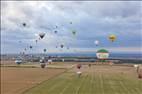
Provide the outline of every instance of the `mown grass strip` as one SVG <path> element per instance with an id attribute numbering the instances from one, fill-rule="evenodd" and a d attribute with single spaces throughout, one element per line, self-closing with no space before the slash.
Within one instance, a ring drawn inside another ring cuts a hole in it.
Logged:
<path id="1" fill-rule="evenodd" d="M 56 77 L 40 85 L 35 88 L 34 88 L 27 93 L 25 94 L 141 94 L 142 90 L 142 81 L 138 80 L 139 79 L 134 79 L 130 77 L 126 77 L 126 75 L 118 74 L 120 73 L 114 74 L 112 74 L 98 73 L 93 70 L 90 69 L 89 72 L 86 73 L 86 72 L 79 78 L 74 72 L 68 71 L 67 71 L 59 76 Z"/>

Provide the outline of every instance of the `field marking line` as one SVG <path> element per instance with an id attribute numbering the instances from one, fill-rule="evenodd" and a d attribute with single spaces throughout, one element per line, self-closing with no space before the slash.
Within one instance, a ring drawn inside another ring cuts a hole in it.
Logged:
<path id="1" fill-rule="evenodd" d="M 85 78 L 88 76 L 87 74 L 81 82 L 80 85 L 77 89 L 76 93 L 74 94 L 78 94 L 79 92 L 79 90 L 84 82 Z"/>
<path id="2" fill-rule="evenodd" d="M 102 75 L 101 73 L 100 78 L 100 82 L 102 90 L 102 94 L 104 94 L 103 80 Z"/>
<path id="3" fill-rule="evenodd" d="M 62 84 L 66 81 L 67 83 L 67 80 L 63 80 L 59 81 L 61 83 L 59 84 L 54 85 L 54 87 L 50 88 L 49 92 L 50 92 L 55 88 L 61 86 L 62 86 Z M 63 74 L 62 73 L 62 75 L 63 75 Z"/>
<path id="4" fill-rule="evenodd" d="M 63 90 L 58 94 L 63 94 L 63 92 L 73 83 L 68 83 L 68 85 L 63 88 Z M 74 74 L 73 74 L 70 76 L 74 76 Z M 72 78 L 73 80 L 73 77 Z"/>
<path id="5" fill-rule="evenodd" d="M 58 82 L 62 82 L 60 84 L 53 86 L 55 87 L 50 88 L 49 92 L 50 92 L 55 88 L 61 86 L 62 86 L 63 83 L 69 81 L 66 79 L 67 80 L 61 79 L 63 80 Z M 64 76 L 70 69 L 67 70 L 67 71 L 60 75 L 60 76 Z M 71 74 L 71 76 L 74 76 L 74 74 Z M 61 80 L 60 78 L 59 80 Z M 59 77 L 59 76 L 58 75 L 58 77 Z M 70 82 L 70 84 L 71 84 L 71 83 Z M 65 87 L 66 89 L 66 86 Z M 61 92 L 62 92 L 62 91 L 61 90 Z"/>
<path id="6" fill-rule="evenodd" d="M 91 74 L 90 80 L 90 84 L 91 88 L 89 88 L 89 92 L 92 92 L 90 94 L 92 93 L 93 85 L 93 70 L 91 66 L 90 71 L 91 71 L 90 76 Z"/>
<path id="7" fill-rule="evenodd" d="M 59 83 L 55 85 L 54 83 L 54 86 L 51 87 L 51 88 L 48 89 L 49 90 L 49 92 L 52 91 L 53 89 L 57 87 L 65 81 L 59 81 Z M 59 84 L 59 83 L 61 83 Z"/>
<path id="8" fill-rule="evenodd" d="M 94 81 L 95 73 L 95 69 L 94 72 L 91 66 L 91 72 L 92 70 L 91 77 L 91 85 L 92 83 L 91 88 L 92 86 L 91 92 L 93 92 L 94 86 L 95 85 L 93 81 Z"/>
<path id="9" fill-rule="evenodd" d="M 58 94 L 63 94 L 63 93 L 71 84 L 70 82 L 68 85 L 63 88 L 63 90 Z"/>
<path id="10" fill-rule="evenodd" d="M 57 74 L 50 78 L 41 82 L 38 84 L 22 92 L 21 94 L 25 94 L 30 91 L 30 90 L 35 88 L 39 86 L 45 82 L 48 82 L 56 77 L 58 77 L 66 72 L 68 70 L 66 70 L 62 72 L 58 74 Z"/>
<path id="11" fill-rule="evenodd" d="M 115 94 L 120 94 L 116 92 L 115 89 L 111 84 L 111 79 L 110 81 L 108 73 L 106 76 L 108 79 L 107 79 L 110 87 L 111 89 L 114 93 Z"/>
<path id="12" fill-rule="evenodd" d="M 126 93 L 131 94 L 129 91 L 129 90 L 125 84 L 124 83 L 124 78 L 123 78 L 119 76 L 118 77 L 123 80 L 119 82 L 121 86 L 125 91 Z"/>

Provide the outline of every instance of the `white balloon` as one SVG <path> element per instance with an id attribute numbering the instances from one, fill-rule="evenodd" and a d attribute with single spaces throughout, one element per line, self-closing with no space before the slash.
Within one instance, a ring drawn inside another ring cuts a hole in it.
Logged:
<path id="1" fill-rule="evenodd" d="M 99 43 L 99 42 L 97 39 L 94 43 L 96 44 L 96 47 Z"/>

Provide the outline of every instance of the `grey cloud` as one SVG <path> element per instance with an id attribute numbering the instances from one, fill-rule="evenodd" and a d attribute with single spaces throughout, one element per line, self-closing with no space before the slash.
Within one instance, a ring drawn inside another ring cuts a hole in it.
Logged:
<path id="1" fill-rule="evenodd" d="M 140 20 L 142 16 L 141 10 L 141 6 L 140 2 L 137 1 L 133 2 L 127 2 L 129 1 L 123 2 L 111 2 L 113 1 L 106 2 L 102 1 L 100 2 L 96 1 L 76 2 L 73 1 L 69 2 L 61 1 L 63 2 L 44 2 L 32 3 L 32 0 L 31 3 L 25 2 L 9 3 L 5 3 L 7 2 L 2 3 L 2 26 L 1 28 L 3 33 L 2 35 L 2 39 L 6 41 L 4 42 L 10 45 L 15 44 L 13 41 L 21 40 L 26 41 L 25 43 L 29 43 L 29 42 L 25 40 L 34 40 L 35 38 L 34 34 L 37 33 L 42 32 L 46 32 L 47 34 L 46 39 L 49 42 L 44 45 L 43 43 L 42 45 L 43 47 L 47 47 L 45 45 L 51 46 L 51 45 L 55 46 L 56 44 L 56 39 L 60 39 L 60 42 L 66 38 L 67 44 L 73 47 L 93 47 L 93 41 L 97 39 L 101 41 L 102 46 L 106 46 L 107 47 L 111 46 L 107 38 L 111 34 L 116 34 L 118 37 L 119 42 L 118 43 L 112 46 L 116 46 L 118 47 L 121 43 L 121 46 L 140 46 L 141 37 L 140 39 L 141 32 L 140 34 L 141 28 L 141 22 Z M 72 37 L 71 30 L 76 30 L 77 32 L 76 38 Z M 23 22 L 27 22 L 28 28 L 24 29 L 21 25 Z M 60 28 L 56 29 L 58 30 L 58 35 L 54 34 L 54 28 L 56 25 Z M 15 11 L 14 14 L 10 15 L 11 11 Z M 69 24 L 70 21 L 74 23 L 71 25 Z M 14 9 L 10 9 L 10 8 L 10 7 Z M 134 35 L 136 36 L 138 37 L 134 37 Z M 10 40 L 14 40 L 12 41 L 8 41 Z M 7 12 L 3 11 L 6 10 Z"/>

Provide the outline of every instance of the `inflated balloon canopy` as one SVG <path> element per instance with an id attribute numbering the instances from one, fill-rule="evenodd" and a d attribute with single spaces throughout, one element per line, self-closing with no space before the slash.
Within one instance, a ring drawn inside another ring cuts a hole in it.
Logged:
<path id="1" fill-rule="evenodd" d="M 59 46 L 62 48 L 65 46 L 62 44 Z"/>
<path id="2" fill-rule="evenodd" d="M 116 36 L 114 35 L 110 35 L 109 38 L 112 42 L 116 40 Z"/>
<path id="3" fill-rule="evenodd" d="M 76 35 L 76 31 L 74 29 L 72 32 L 73 35 Z"/>
<path id="4" fill-rule="evenodd" d="M 45 49 L 42 51 L 46 52 L 46 49 Z"/>
<path id="5" fill-rule="evenodd" d="M 21 24 L 25 27 L 26 25 L 26 23 Z"/>
<path id="6" fill-rule="evenodd" d="M 54 33 L 57 33 L 57 31 L 54 31 Z"/>
<path id="7" fill-rule="evenodd" d="M 39 40 L 35 40 L 37 44 L 38 41 Z"/>
<path id="8" fill-rule="evenodd" d="M 97 47 L 99 45 L 99 41 L 97 40 L 94 42 Z"/>
<path id="9" fill-rule="evenodd" d="M 40 38 L 42 39 L 45 35 L 45 33 L 43 32 L 39 34 Z"/>
<path id="10" fill-rule="evenodd" d="M 30 49 L 32 49 L 32 46 L 30 46 Z"/>

